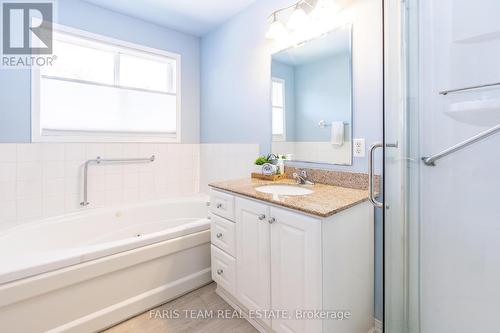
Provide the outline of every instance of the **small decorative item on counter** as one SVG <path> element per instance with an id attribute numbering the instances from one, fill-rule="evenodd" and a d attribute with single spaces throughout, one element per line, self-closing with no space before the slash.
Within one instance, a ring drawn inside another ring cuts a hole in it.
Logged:
<path id="1" fill-rule="evenodd" d="M 278 173 L 278 166 L 270 163 L 265 163 L 262 167 L 262 174 L 265 175 L 269 176 L 274 175 Z"/>
<path id="2" fill-rule="evenodd" d="M 251 177 L 254 178 L 272 181 L 274 181 L 285 178 L 284 173 L 279 175 L 278 170 L 278 166 L 279 160 L 277 156 L 271 153 L 270 155 L 258 157 L 254 162 L 256 170 L 252 172 Z"/>
<path id="3" fill-rule="evenodd" d="M 272 154 L 268 154 L 270 155 L 264 155 L 257 158 L 254 163 L 255 167 L 255 173 L 263 173 L 262 170 L 262 166 L 267 163 L 274 164 L 276 164 L 277 160 L 277 159 L 276 155 Z"/>
<path id="4" fill-rule="evenodd" d="M 284 158 L 283 154 L 278 157 L 277 165 L 278 171 L 277 169 L 277 174 L 281 175 L 285 173 Z"/>

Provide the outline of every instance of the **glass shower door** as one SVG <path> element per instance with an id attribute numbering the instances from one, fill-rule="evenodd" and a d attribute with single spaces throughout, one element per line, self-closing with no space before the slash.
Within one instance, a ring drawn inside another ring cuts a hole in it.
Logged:
<path id="1" fill-rule="evenodd" d="M 500 190 L 500 135 L 496 129 L 500 123 L 500 20 L 500 0 L 407 0 L 403 2 L 386 0 L 385 15 L 386 68 L 384 125 L 385 129 L 384 169 L 385 191 L 384 223 L 385 303 L 384 333 L 496 332 L 500 326 L 500 304 L 498 300 L 500 296 L 500 210 L 499 206 Z M 422 157 L 443 156 L 433 164 L 423 162 Z M 388 148 L 387 143 L 398 141 L 398 149 Z M 438 154 L 458 145 L 450 154 Z M 461 146 L 473 138 L 473 143 Z"/>
<path id="2" fill-rule="evenodd" d="M 417 110 L 418 106 L 418 77 L 415 65 L 418 64 L 418 20 L 417 0 L 398 1 L 386 0 L 384 6 L 385 81 L 384 86 L 385 95 L 384 104 L 384 204 L 383 208 L 384 222 L 384 310 L 383 333 L 418 333 L 420 328 L 419 295 L 419 198 L 420 194 L 419 185 L 420 159 L 418 130 L 419 118 Z"/>

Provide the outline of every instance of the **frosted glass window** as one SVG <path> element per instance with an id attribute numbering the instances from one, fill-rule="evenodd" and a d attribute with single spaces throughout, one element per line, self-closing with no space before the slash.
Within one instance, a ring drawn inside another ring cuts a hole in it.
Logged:
<path id="1" fill-rule="evenodd" d="M 128 43 L 122 45 L 119 41 L 94 36 L 79 36 L 74 33 L 64 33 L 57 31 L 54 35 L 54 53 L 57 57 L 53 66 L 46 66 L 41 68 L 34 87 L 38 92 L 39 99 L 35 105 L 38 113 L 33 117 L 37 121 L 34 140 L 49 141 L 51 137 L 60 142 L 62 136 L 75 137 L 83 137 L 82 141 L 109 141 L 116 137 L 122 138 L 131 133 L 132 142 L 141 137 L 154 138 L 162 137 L 177 139 L 180 98 L 177 89 L 179 75 L 177 67 L 180 56 L 161 51 L 155 53 L 153 49 L 134 48 Z"/>
<path id="2" fill-rule="evenodd" d="M 54 53 L 57 57 L 52 66 L 45 66 L 41 67 L 42 75 L 100 83 L 107 84 L 114 84 L 114 54 L 111 52 L 83 46 L 58 40 L 53 40 Z"/>
<path id="3" fill-rule="evenodd" d="M 128 55 L 120 54 L 120 85 L 124 86 L 173 93 L 175 93 L 175 69 L 173 61 L 160 61 Z"/>
<path id="4" fill-rule="evenodd" d="M 284 140 L 285 132 L 285 104 L 284 100 L 285 96 L 285 84 L 284 80 L 273 78 L 272 81 L 272 132 L 274 140 Z"/>
<path id="5" fill-rule="evenodd" d="M 114 132 L 155 133 L 176 133 L 176 96 L 149 92 L 91 85 L 81 83 L 44 79 L 41 85 L 42 104 L 41 125 L 44 130 Z"/>

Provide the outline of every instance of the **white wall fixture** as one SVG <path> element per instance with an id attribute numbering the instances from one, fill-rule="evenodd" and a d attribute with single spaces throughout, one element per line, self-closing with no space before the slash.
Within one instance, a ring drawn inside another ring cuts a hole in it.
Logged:
<path id="1" fill-rule="evenodd" d="M 287 29 L 285 27 L 282 22 L 277 19 L 277 17 L 276 13 L 273 13 L 273 20 L 270 25 L 269 29 L 266 35 L 266 38 L 271 39 L 280 39 L 285 37 L 288 33 Z"/>
<path id="2" fill-rule="evenodd" d="M 334 26 L 338 26 L 337 20 L 332 20 L 339 11 L 341 7 L 338 0 L 301 0 L 293 5 L 275 10 L 269 17 L 270 26 L 265 38 L 282 42 L 288 45 L 293 45 L 305 40 L 312 38 L 332 29 Z M 286 21 L 286 29 L 284 23 L 280 20 Z"/>

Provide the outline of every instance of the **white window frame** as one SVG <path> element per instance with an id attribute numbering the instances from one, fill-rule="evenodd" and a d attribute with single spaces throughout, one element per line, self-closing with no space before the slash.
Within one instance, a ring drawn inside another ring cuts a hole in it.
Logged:
<path id="1" fill-rule="evenodd" d="M 124 48 L 124 53 L 134 55 L 134 51 L 142 57 L 149 54 L 151 59 L 158 59 L 158 57 L 167 57 L 175 60 L 176 64 L 176 130 L 175 134 L 161 133 L 152 133 L 97 131 L 49 130 L 42 131 L 41 126 L 41 102 L 40 104 L 41 73 L 40 69 L 36 67 L 32 67 L 31 74 L 31 114 L 32 142 L 145 142 L 158 142 L 181 143 L 181 71 L 181 55 L 174 53 L 112 38 L 57 24 L 52 24 L 54 32 L 58 32 L 89 40 L 110 45 L 114 50 Z M 150 91 L 145 89 L 120 87 L 126 89 L 133 89 L 145 91 Z"/>
<path id="2" fill-rule="evenodd" d="M 276 77 L 272 77 L 271 84 L 271 113 L 275 107 L 273 99 L 273 88 L 272 86 L 273 82 L 278 82 L 283 85 L 282 86 L 283 106 L 281 107 L 283 111 L 283 134 L 281 135 L 276 135 L 272 132 L 272 140 L 275 142 L 279 142 L 286 141 L 286 81 L 283 79 Z"/>

